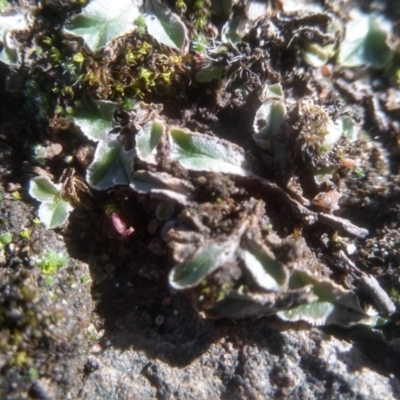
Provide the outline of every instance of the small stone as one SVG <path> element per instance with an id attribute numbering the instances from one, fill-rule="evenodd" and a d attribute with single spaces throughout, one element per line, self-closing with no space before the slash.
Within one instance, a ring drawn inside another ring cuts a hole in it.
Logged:
<path id="1" fill-rule="evenodd" d="M 62 147 L 59 143 L 50 143 L 49 145 L 45 147 L 41 147 L 37 152 L 37 157 L 39 158 L 46 159 L 50 159 L 62 153 L 63 148 Z"/>
<path id="2" fill-rule="evenodd" d="M 43 379 L 37 381 L 33 383 L 29 391 L 29 394 L 31 398 L 43 400 L 50 400 L 55 398 L 54 394 L 54 390 L 50 385 L 50 383 L 48 379 Z"/>
<path id="3" fill-rule="evenodd" d="M 11 182 L 7 184 L 6 187 L 7 192 L 12 193 L 17 191 L 21 189 L 22 186 L 18 183 L 11 183 Z"/>
<path id="4" fill-rule="evenodd" d="M 158 315 L 155 320 L 156 327 L 157 326 L 161 326 L 164 322 L 165 319 L 164 316 L 160 315 Z"/>
<path id="5" fill-rule="evenodd" d="M 79 299 L 77 299 L 74 303 L 74 307 L 77 309 L 81 308 L 83 305 L 82 301 Z"/>
<path id="6" fill-rule="evenodd" d="M 341 193 L 335 190 L 331 190 L 326 192 L 321 192 L 314 197 L 312 201 L 313 205 L 321 208 L 329 212 L 331 212 L 338 209 L 338 202 L 342 195 Z"/>
<path id="7" fill-rule="evenodd" d="M 91 162 L 93 158 L 95 150 L 95 149 L 92 145 L 86 144 L 79 147 L 76 154 L 76 157 L 78 161 L 82 166 L 86 168 Z"/>

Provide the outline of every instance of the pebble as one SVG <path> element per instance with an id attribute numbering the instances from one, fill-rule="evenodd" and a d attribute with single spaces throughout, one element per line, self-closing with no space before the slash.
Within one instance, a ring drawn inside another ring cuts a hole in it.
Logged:
<path id="1" fill-rule="evenodd" d="M 160 315 L 158 315 L 155 320 L 156 327 L 157 326 L 161 326 L 164 322 L 165 320 L 164 316 Z"/>

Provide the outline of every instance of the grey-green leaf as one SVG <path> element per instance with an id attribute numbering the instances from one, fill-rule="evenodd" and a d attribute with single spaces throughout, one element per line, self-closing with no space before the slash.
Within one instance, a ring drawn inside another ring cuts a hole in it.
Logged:
<path id="1" fill-rule="evenodd" d="M 30 182 L 29 193 L 33 198 L 39 201 L 52 201 L 60 192 L 60 185 L 56 185 L 46 176 L 41 176 L 33 178 Z"/>
<path id="2" fill-rule="evenodd" d="M 303 48 L 302 54 L 302 58 L 304 62 L 311 66 L 316 67 L 320 67 L 326 64 L 328 61 L 335 53 L 334 45 L 321 46 L 315 43 L 310 43 Z"/>
<path id="3" fill-rule="evenodd" d="M 324 301 L 353 309 L 355 311 L 362 313 L 364 312 L 360 305 L 358 297 L 353 291 L 344 289 L 343 287 L 336 284 L 331 280 L 325 279 L 315 279 L 309 272 L 300 270 L 294 270 L 290 279 L 290 289 L 297 289 L 311 284 L 313 287 L 313 291 L 318 297 L 320 301 Z"/>
<path id="4" fill-rule="evenodd" d="M 98 141 L 106 137 L 107 134 L 111 129 L 113 125 L 113 118 L 114 112 L 117 108 L 116 104 L 109 101 L 99 100 L 95 100 L 89 97 L 82 99 L 82 108 L 74 116 L 74 123 L 79 126 L 85 136 L 94 141 Z"/>
<path id="5" fill-rule="evenodd" d="M 171 159 L 179 162 L 183 166 L 189 170 L 200 171 L 219 172 L 244 176 L 248 174 L 246 170 L 247 165 L 243 149 L 236 145 L 227 141 L 201 134 L 186 131 L 176 128 L 172 128 L 169 135 L 171 147 L 171 151 L 170 155 Z"/>
<path id="6" fill-rule="evenodd" d="M 161 172 L 135 171 L 132 176 L 130 187 L 138 193 L 147 193 L 151 195 L 151 197 L 161 200 L 185 205 L 190 197 L 194 189 L 186 180 L 178 179 L 167 173 Z"/>
<path id="7" fill-rule="evenodd" d="M 246 268 L 250 273 L 255 283 L 260 287 L 266 290 L 276 291 L 281 290 L 286 286 L 288 279 L 288 273 L 286 268 L 282 264 L 275 260 L 274 255 L 263 245 L 247 236 L 245 243 L 245 249 L 242 249 L 241 253 L 241 257 Z"/>
<path id="8" fill-rule="evenodd" d="M 336 170 L 337 169 L 333 166 L 326 166 L 328 167 L 324 167 L 314 170 L 313 174 L 315 182 L 320 186 L 323 182 L 327 182 L 333 178 L 333 175 Z"/>
<path id="9" fill-rule="evenodd" d="M 139 10 L 134 1 L 130 0 L 120 0 L 116 1 L 110 0 L 91 0 L 89 4 L 83 9 L 81 13 L 72 18 L 69 24 L 67 24 L 64 30 L 67 33 L 77 36 L 82 37 L 89 49 L 94 52 L 105 46 L 110 41 L 117 37 L 122 35 L 134 29 L 134 20 L 139 16 Z"/>
<path id="10" fill-rule="evenodd" d="M 317 326 L 334 324 L 346 327 L 350 327 L 358 324 L 370 326 L 375 326 L 380 318 L 376 315 L 369 315 L 364 313 L 360 313 L 348 308 L 325 301 L 319 301 L 312 303 L 298 306 L 292 309 L 278 312 L 277 315 L 284 320 L 295 322 L 301 320 Z"/>
<path id="11" fill-rule="evenodd" d="M 0 44 L 4 45 L 0 53 L 0 61 L 8 65 L 16 65 L 20 62 L 19 57 L 17 45 L 15 41 L 13 33 L 14 31 L 23 30 L 27 29 L 29 24 L 28 19 L 26 13 L 20 12 L 13 12 L 0 15 Z"/>
<path id="12" fill-rule="evenodd" d="M 147 122 L 143 128 L 137 133 L 136 138 L 136 154 L 139 159 L 150 164 L 156 163 L 156 158 L 155 158 L 157 146 L 160 142 L 164 132 L 164 128 L 163 123 L 157 120 Z"/>
<path id="13" fill-rule="evenodd" d="M 276 84 L 269 85 L 271 84 L 267 84 L 263 87 L 262 94 L 260 95 L 260 99 L 263 103 L 269 100 L 276 99 L 283 100 L 284 96 L 283 89 L 280 83 L 276 83 Z"/>
<path id="14" fill-rule="evenodd" d="M 352 118 L 348 116 L 342 116 L 338 118 L 338 122 L 341 126 L 342 132 L 343 130 L 343 135 L 351 142 L 355 142 L 358 138 L 359 130 L 356 125 Z"/>
<path id="15" fill-rule="evenodd" d="M 234 254 L 237 248 L 238 244 L 237 240 L 230 240 L 223 243 L 211 243 L 198 249 L 190 259 L 174 267 L 170 274 L 169 279 L 171 286 L 176 289 L 184 289 L 196 286 L 209 274 L 229 260 Z"/>
<path id="16" fill-rule="evenodd" d="M 356 16 L 353 20 L 349 21 L 346 26 L 346 34 L 345 38 L 341 44 L 338 59 L 339 64 L 345 67 L 355 67 L 365 65 L 375 68 L 383 68 L 390 60 L 393 54 L 392 50 L 387 42 L 391 27 L 388 22 L 382 19 L 376 17 L 361 14 Z"/>
<path id="17" fill-rule="evenodd" d="M 221 38 L 223 42 L 230 42 L 235 45 L 241 42 L 241 40 L 249 31 L 251 27 L 251 23 L 247 18 L 243 17 L 235 17 L 237 18 L 229 19 L 221 29 Z"/>
<path id="18" fill-rule="evenodd" d="M 268 314 L 264 305 L 257 302 L 250 296 L 249 296 L 235 292 L 231 292 L 223 299 L 217 302 L 213 308 L 209 310 L 207 314 L 212 317 L 225 318 L 245 318 L 247 317 Z"/>
<path id="19" fill-rule="evenodd" d="M 163 5 L 157 0 L 146 0 L 145 7 L 145 17 L 148 33 L 154 37 L 159 42 L 167 46 L 180 51 L 185 54 L 188 50 L 189 39 L 188 38 L 187 28 L 178 16 L 170 11 L 168 8 Z"/>
<path id="20" fill-rule="evenodd" d="M 87 171 L 87 181 L 92 188 L 100 190 L 104 190 L 119 185 L 125 185 L 129 183 L 133 168 L 133 163 L 134 149 L 126 152 L 118 139 L 117 140 L 118 135 L 108 135 L 104 140 L 100 141 L 96 150 L 94 159 Z"/>
<path id="21" fill-rule="evenodd" d="M 51 202 L 44 202 L 40 205 L 38 214 L 40 220 L 44 225 L 48 229 L 52 229 L 63 225 L 67 221 L 69 214 L 72 210 L 72 207 L 67 202 L 63 201 L 53 201 Z"/>
<path id="22" fill-rule="evenodd" d="M 285 119 L 286 113 L 286 108 L 283 102 L 279 100 L 268 100 L 257 110 L 256 114 L 253 127 L 256 134 L 256 138 L 263 140 L 271 139 L 271 137 L 279 132 L 282 126 Z"/>
<path id="23" fill-rule="evenodd" d="M 247 293 L 245 294 L 240 292 L 232 291 L 224 298 L 216 303 L 214 307 L 207 311 L 207 315 L 214 317 L 222 317 L 239 318 L 252 316 L 269 315 L 274 314 L 283 309 L 309 303 L 316 297 L 311 293 L 310 288 L 298 289 L 300 290 L 290 291 Z"/>

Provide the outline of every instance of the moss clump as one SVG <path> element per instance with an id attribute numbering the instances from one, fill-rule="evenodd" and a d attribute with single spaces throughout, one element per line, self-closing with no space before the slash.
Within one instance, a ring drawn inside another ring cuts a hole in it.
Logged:
<path id="1" fill-rule="evenodd" d="M 0 248 L 1 248 L 8 244 L 12 242 L 12 234 L 8 232 L 6 232 L 0 235 Z"/>
<path id="2" fill-rule="evenodd" d="M 45 275 L 50 275 L 54 273 L 61 267 L 67 264 L 68 260 L 68 258 L 62 254 L 57 252 L 53 250 L 48 250 L 42 258 L 37 261 L 37 265 L 41 267 L 42 271 Z"/>

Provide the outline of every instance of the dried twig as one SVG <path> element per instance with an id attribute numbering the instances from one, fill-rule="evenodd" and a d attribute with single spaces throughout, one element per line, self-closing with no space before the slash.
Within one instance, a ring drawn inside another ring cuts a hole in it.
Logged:
<path id="1" fill-rule="evenodd" d="M 350 273 L 363 291 L 372 297 L 379 309 L 385 314 L 390 316 L 396 311 L 396 307 L 387 294 L 382 288 L 374 277 L 360 270 L 347 256 L 341 249 L 338 254 L 338 255 L 341 260 L 347 268 L 345 269 L 350 272 Z"/>

